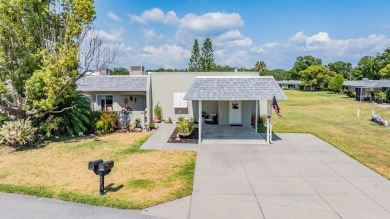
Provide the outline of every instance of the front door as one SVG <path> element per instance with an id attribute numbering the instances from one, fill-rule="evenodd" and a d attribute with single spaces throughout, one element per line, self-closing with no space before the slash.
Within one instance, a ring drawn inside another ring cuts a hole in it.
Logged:
<path id="1" fill-rule="evenodd" d="M 232 125 L 241 125 L 241 116 L 242 108 L 241 110 L 242 104 L 241 106 L 241 101 L 229 101 L 229 124 Z"/>

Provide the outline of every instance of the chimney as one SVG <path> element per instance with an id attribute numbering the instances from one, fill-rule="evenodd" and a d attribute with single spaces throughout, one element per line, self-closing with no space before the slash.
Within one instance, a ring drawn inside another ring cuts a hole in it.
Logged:
<path id="1" fill-rule="evenodd" d="M 129 75 L 143 75 L 145 74 L 145 70 L 144 66 L 130 66 L 129 71 Z"/>

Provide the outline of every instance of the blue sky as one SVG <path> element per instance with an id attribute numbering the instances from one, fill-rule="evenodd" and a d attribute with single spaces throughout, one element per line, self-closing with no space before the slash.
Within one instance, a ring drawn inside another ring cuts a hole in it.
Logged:
<path id="1" fill-rule="evenodd" d="M 115 44 L 119 47 L 118 57 L 112 67 L 136 65 L 144 65 L 148 70 L 160 67 L 169 68 L 186 68 L 194 40 L 198 38 L 201 44 L 206 37 L 212 38 L 215 58 L 217 64 L 252 68 L 257 60 L 266 61 L 268 69 L 282 68 L 287 70 L 291 68 L 297 56 L 312 55 L 322 59 L 324 64 L 340 60 L 350 62 L 355 66 L 363 55 L 374 55 L 390 46 L 390 1 L 386 0 L 324 0 L 318 1 L 310 0 L 250 0 L 246 1 L 232 0 L 130 0 L 95 0 L 97 15 L 95 26 L 99 29 L 101 37 L 108 46 Z"/>

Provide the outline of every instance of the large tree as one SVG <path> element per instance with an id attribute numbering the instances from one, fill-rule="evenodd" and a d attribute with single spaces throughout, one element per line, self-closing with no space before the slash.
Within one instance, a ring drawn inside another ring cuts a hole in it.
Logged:
<path id="1" fill-rule="evenodd" d="M 266 71 L 267 71 L 266 63 L 263 61 L 257 61 L 254 68 L 258 73 L 259 71 L 259 75 L 260 75 Z"/>
<path id="2" fill-rule="evenodd" d="M 213 51 L 212 42 L 210 38 L 206 38 L 203 43 L 201 56 L 200 59 L 201 71 L 208 72 L 213 71 L 215 67 L 214 56 Z"/>
<path id="3" fill-rule="evenodd" d="M 189 71 L 192 72 L 196 72 L 201 70 L 201 65 L 200 60 L 201 58 L 199 46 L 198 39 L 195 39 L 194 41 L 193 48 L 191 54 L 191 56 L 189 62 Z"/>
<path id="4" fill-rule="evenodd" d="M 112 73 L 111 71 L 110 75 L 129 75 L 129 70 L 126 68 L 121 67 L 117 68 L 113 68 Z"/>
<path id="5" fill-rule="evenodd" d="M 322 60 L 311 55 L 307 55 L 309 56 L 301 56 L 297 57 L 296 61 L 294 64 L 293 68 L 289 71 L 288 78 L 288 79 L 295 80 L 300 80 L 300 72 L 306 70 L 309 66 L 316 65 L 321 66 L 322 64 Z"/>
<path id="6" fill-rule="evenodd" d="M 319 90 L 323 90 L 327 89 L 329 84 L 331 80 L 336 74 L 334 71 L 331 71 L 327 68 L 323 66 L 315 65 L 311 65 L 313 66 L 309 66 L 306 70 L 300 71 L 299 75 L 301 79 L 301 85 L 304 86 L 312 86 L 317 87 L 315 88 Z"/>
<path id="7" fill-rule="evenodd" d="M 328 62 L 328 66 L 327 64 L 328 69 L 337 73 L 343 76 L 343 78 L 351 80 L 353 79 L 352 70 L 352 65 L 351 63 L 347 63 L 343 61 L 335 61 L 337 62 L 329 63 Z"/>
<path id="8" fill-rule="evenodd" d="M 333 91 L 338 93 L 341 92 L 343 83 L 344 83 L 344 79 L 342 75 L 340 74 L 336 74 L 331 80 L 328 87 L 329 90 Z"/>
<path id="9" fill-rule="evenodd" d="M 0 113 L 5 115 L 12 120 L 28 119 L 40 117 L 47 113 L 61 112 L 67 109 L 59 109 L 58 106 L 67 99 L 76 95 L 76 87 L 75 82 L 84 75 L 87 71 L 104 69 L 111 58 L 101 58 L 107 55 L 102 49 L 102 42 L 99 38 L 97 33 L 91 29 L 92 23 L 95 18 L 95 11 L 92 0 L 0 0 L 0 105 L 6 105 L 0 109 Z"/>
<path id="10" fill-rule="evenodd" d="M 356 79 L 368 78 L 369 79 L 378 79 L 380 78 L 379 73 L 380 67 L 379 69 L 378 63 L 374 57 L 369 56 L 365 56 L 361 58 L 354 70 L 354 75 Z"/>
<path id="11" fill-rule="evenodd" d="M 387 64 L 386 66 L 379 71 L 379 73 L 382 79 L 389 79 L 390 77 L 390 64 Z"/>
<path id="12" fill-rule="evenodd" d="M 272 70 L 269 70 L 263 73 L 265 74 L 262 75 L 267 76 L 272 76 L 276 79 L 274 80 L 285 80 L 287 76 L 288 72 L 286 70 L 282 69 L 276 69 Z"/>

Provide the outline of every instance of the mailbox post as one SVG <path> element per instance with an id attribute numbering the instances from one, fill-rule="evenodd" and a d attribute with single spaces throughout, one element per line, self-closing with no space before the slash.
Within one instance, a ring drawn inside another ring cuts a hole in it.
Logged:
<path id="1" fill-rule="evenodd" d="M 99 191 L 100 195 L 104 195 L 104 176 L 109 174 L 114 166 L 114 161 L 110 160 L 110 161 L 103 162 L 102 158 L 98 160 L 88 162 L 88 168 L 89 170 L 93 170 L 95 174 L 100 176 L 100 184 Z"/>

